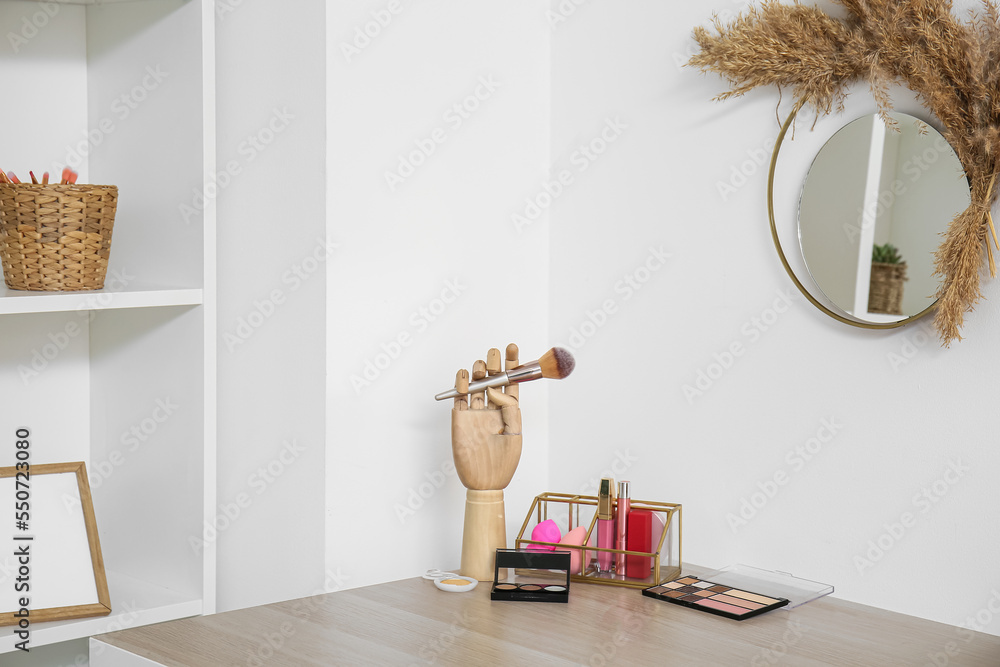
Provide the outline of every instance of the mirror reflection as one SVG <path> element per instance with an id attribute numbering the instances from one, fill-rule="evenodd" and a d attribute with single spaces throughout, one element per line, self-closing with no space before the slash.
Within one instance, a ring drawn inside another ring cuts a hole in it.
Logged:
<path id="1" fill-rule="evenodd" d="M 910 115 L 893 113 L 898 131 L 890 128 L 876 115 L 859 118 L 838 131 L 820 150 L 806 177 L 799 203 L 799 238 L 806 267 L 823 293 L 847 315 L 865 322 L 894 322 L 917 314 L 933 304 L 940 279 L 934 275 L 933 256 L 951 219 L 970 205 L 970 191 L 962 166 L 948 142 L 932 127 Z"/>

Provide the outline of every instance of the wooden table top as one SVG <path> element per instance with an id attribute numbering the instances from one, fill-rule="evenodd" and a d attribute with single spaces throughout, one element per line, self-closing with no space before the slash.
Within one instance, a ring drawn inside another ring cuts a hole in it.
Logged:
<path id="1" fill-rule="evenodd" d="M 744 621 L 735 621 L 642 596 L 638 589 L 573 583 L 568 604 L 490 601 L 490 583 L 480 583 L 475 590 L 461 594 L 439 591 L 430 580 L 415 578 L 234 611 L 164 623 L 99 636 L 95 639 L 172 667 L 376 665 L 652 665 L 717 666 L 826 665 L 866 667 L 904 666 L 1000 666 L 1000 638 L 828 597 L 788 610 L 779 609 Z"/>

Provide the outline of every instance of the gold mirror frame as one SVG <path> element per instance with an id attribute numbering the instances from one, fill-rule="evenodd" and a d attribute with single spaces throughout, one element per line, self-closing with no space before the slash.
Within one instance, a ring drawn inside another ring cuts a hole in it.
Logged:
<path id="1" fill-rule="evenodd" d="M 882 330 L 899 328 L 925 316 L 932 312 L 937 305 L 937 300 L 920 312 L 895 322 L 887 323 L 877 323 L 855 320 L 834 311 L 822 303 L 809 292 L 794 273 L 783 250 L 777 233 L 773 201 L 774 189 L 774 179 L 777 160 L 784 138 L 789 128 L 795 119 L 805 101 L 800 101 L 795 106 L 782 126 L 775 143 L 769 167 L 767 199 L 768 213 L 772 240 L 783 267 L 797 288 L 809 302 L 826 315 L 840 322 L 859 328 Z"/>
<path id="2" fill-rule="evenodd" d="M 891 111 L 890 85 L 904 84 L 941 124 L 940 131 L 954 149 L 966 173 L 972 194 L 970 207 L 953 218 L 935 255 L 935 272 L 943 277 L 935 310 L 934 326 L 944 347 L 960 339 L 965 317 L 982 298 L 983 269 L 997 277 L 995 250 L 1000 251 L 1000 243 L 990 210 L 1000 197 L 1000 93 L 1000 79 L 989 66 L 1000 57 L 1000 0 L 983 0 L 964 17 L 952 12 L 951 3 L 934 0 L 836 0 L 843 10 L 834 15 L 819 7 L 772 0 L 748 8 L 726 24 L 716 15 L 711 29 L 700 26 L 693 31 L 700 50 L 687 64 L 723 75 L 731 89 L 715 97 L 722 100 L 740 96 L 756 88 L 773 86 L 791 91 L 795 100 L 807 100 L 820 116 L 842 110 L 851 85 L 866 81 L 883 118 Z"/>

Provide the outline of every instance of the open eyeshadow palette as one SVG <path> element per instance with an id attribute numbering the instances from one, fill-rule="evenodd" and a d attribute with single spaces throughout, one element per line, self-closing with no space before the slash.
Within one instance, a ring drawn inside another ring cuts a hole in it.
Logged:
<path id="1" fill-rule="evenodd" d="M 540 551 L 497 549 L 495 559 L 495 576 L 490 600 L 545 602 L 568 602 L 569 592 L 571 555 L 569 551 Z"/>
<path id="2" fill-rule="evenodd" d="M 643 595 L 717 615 L 736 620 L 744 620 L 790 604 L 786 598 L 776 598 L 698 578 L 694 576 L 685 576 L 642 591 Z"/>

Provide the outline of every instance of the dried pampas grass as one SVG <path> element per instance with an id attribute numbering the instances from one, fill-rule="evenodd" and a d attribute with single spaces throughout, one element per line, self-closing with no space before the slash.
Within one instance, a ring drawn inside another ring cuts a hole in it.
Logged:
<path id="1" fill-rule="evenodd" d="M 996 200 L 1000 159 L 1000 13 L 995 0 L 982 0 L 981 9 L 962 21 L 953 14 L 951 0 L 834 0 L 848 10 L 846 19 L 834 18 L 815 7 L 766 0 L 725 26 L 716 18 L 713 33 L 699 26 L 693 33 L 701 49 L 688 64 L 723 75 L 733 87 L 717 99 L 736 97 L 757 87 L 771 85 L 791 89 L 797 101 L 809 103 L 819 115 L 842 110 L 848 84 L 857 80 L 867 81 L 883 119 L 891 125 L 889 85 L 899 81 L 915 92 L 938 121 L 964 168 L 970 184 L 972 204 L 950 222 L 945 238 L 935 256 L 936 274 L 941 275 L 935 326 L 945 347 L 959 339 L 965 313 L 972 310 L 981 297 L 980 272 L 985 264 L 995 277 L 995 260 L 990 242 L 1000 250 L 990 211 Z"/>

